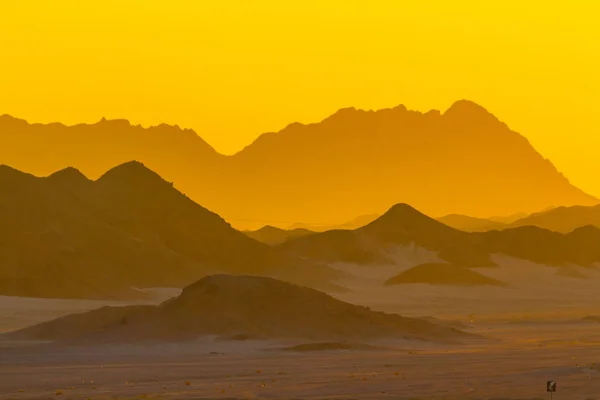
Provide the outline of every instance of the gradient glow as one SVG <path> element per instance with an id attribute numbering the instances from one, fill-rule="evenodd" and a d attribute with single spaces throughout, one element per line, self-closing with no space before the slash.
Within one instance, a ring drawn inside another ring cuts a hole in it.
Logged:
<path id="1" fill-rule="evenodd" d="M 221 153 L 234 153 L 264 132 L 281 129 L 290 122 L 316 122 L 342 107 L 377 109 L 401 104 L 417 110 L 445 109 L 455 100 L 465 98 L 478 102 L 525 136 L 577 186 L 600 197 L 600 156 L 600 114 L 597 109 L 600 86 L 600 2 L 593 0 L 552 1 L 401 1 L 353 1 L 177 0 L 163 1 L 141 0 L 21 0 L 1 2 L 0 11 L 0 111 L 33 122 L 95 122 L 101 118 L 125 118 L 145 126 L 164 122 L 194 129 Z"/>

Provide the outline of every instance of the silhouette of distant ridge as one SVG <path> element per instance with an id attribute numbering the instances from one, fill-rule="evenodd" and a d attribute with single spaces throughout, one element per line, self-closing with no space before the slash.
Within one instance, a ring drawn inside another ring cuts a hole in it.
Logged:
<path id="1" fill-rule="evenodd" d="M 550 210 L 532 214 L 524 218 L 518 220 L 509 225 L 512 227 L 517 227 L 531 225 L 558 232 L 567 233 L 583 226 L 592 225 L 600 228 L 600 206 L 578 206 L 564 207 L 554 208 Z"/>
<path id="2" fill-rule="evenodd" d="M 469 232 L 478 232 L 499 229 L 504 229 L 509 227 L 508 224 L 483 218 L 478 218 L 456 214 L 452 214 L 436 219 L 440 222 L 457 229 Z"/>
<path id="3" fill-rule="evenodd" d="M 244 233 L 248 236 L 260 242 L 271 245 L 277 245 L 293 238 L 309 235 L 315 233 L 307 229 L 303 229 L 301 228 L 286 230 L 268 225 L 254 231 L 245 231 Z"/>
<path id="4" fill-rule="evenodd" d="M 147 165 L 191 198 L 213 210 L 240 227 L 250 227 L 244 220 L 283 221 L 320 221 L 325 225 L 351 219 L 358 215 L 381 213 L 393 204 L 408 203 L 433 216 L 461 214 L 480 218 L 524 212 L 531 213 L 552 205 L 595 205 L 598 201 L 575 187 L 530 145 L 528 141 L 479 105 L 462 99 L 442 113 L 437 111 L 422 113 L 408 110 L 403 106 L 375 111 L 366 111 L 349 108 L 340 110 L 319 123 L 305 124 L 294 123 L 276 133 L 266 133 L 234 156 L 220 155 L 191 130 L 165 125 L 145 129 L 123 120 L 99 122 L 91 125 L 33 124 L 7 116 L 0 117 L 0 162 L 37 175 L 46 175 L 72 165 L 94 179 L 113 166 L 135 159 Z"/>
<path id="5" fill-rule="evenodd" d="M 306 229 L 317 232 L 323 232 L 328 230 L 341 229 L 355 229 L 362 226 L 366 225 L 374 220 L 380 216 L 379 214 L 370 214 L 366 215 L 362 215 L 354 218 L 346 222 L 339 224 L 318 224 L 302 223 L 298 222 L 291 225 L 286 230 Z"/>

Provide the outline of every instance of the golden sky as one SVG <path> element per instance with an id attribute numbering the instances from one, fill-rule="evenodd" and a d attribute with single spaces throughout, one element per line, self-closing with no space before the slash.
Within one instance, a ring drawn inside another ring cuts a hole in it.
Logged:
<path id="1" fill-rule="evenodd" d="M 146 126 L 164 122 L 192 128 L 220 152 L 233 154 L 263 132 L 277 130 L 294 121 L 316 122 L 342 107 L 376 109 L 403 104 L 415 110 L 446 109 L 453 101 L 464 98 L 476 101 L 523 134 L 575 184 L 600 197 L 600 113 L 598 109 L 600 89 L 600 0 L 543 1 L 525 0 L 439 0 L 335 0 L 232 0 L 20 0 L 0 2 L 0 114 L 6 113 L 35 122 L 95 122 L 101 118 L 124 118 Z"/>

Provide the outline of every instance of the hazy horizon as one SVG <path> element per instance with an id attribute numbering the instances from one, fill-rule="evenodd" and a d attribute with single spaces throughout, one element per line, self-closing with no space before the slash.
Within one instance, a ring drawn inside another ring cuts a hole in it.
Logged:
<path id="1" fill-rule="evenodd" d="M 154 125 L 163 122 L 193 129 L 220 152 L 231 155 L 263 133 L 278 130 L 294 121 L 306 123 L 319 121 L 341 108 L 381 109 L 401 103 L 415 110 L 444 109 L 457 99 L 466 98 L 483 105 L 518 132 L 522 132 L 542 154 L 553 161 L 577 187 L 600 196 L 600 185 L 592 172 L 600 169 L 600 162 L 595 150 L 600 144 L 600 125 L 594 99 L 600 88 L 595 71 L 600 70 L 600 58 L 595 50 L 600 31 L 595 22 L 600 10 L 597 2 L 579 0 L 566 4 L 544 4 L 509 1 L 483 3 L 475 0 L 437 1 L 425 3 L 383 1 L 368 5 L 356 1 L 303 2 L 301 7 L 268 0 L 249 3 L 239 0 L 227 3 L 135 1 L 80 2 L 75 0 L 61 0 L 28 6 L 29 2 L 9 2 L 1 7 L 6 17 L 0 28 L 5 59 L 0 81 L 4 93 L 0 101 L 0 111 L 34 122 L 96 122 L 103 116 L 110 119 L 127 118 L 135 124 Z"/>

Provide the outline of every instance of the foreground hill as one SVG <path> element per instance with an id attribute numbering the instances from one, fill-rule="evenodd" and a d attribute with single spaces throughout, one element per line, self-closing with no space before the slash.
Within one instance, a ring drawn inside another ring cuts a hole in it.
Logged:
<path id="1" fill-rule="evenodd" d="M 140 160 L 196 201 L 243 228 L 253 228 L 247 220 L 272 221 L 316 221 L 322 224 L 336 223 L 364 214 L 379 213 L 399 202 L 409 203 L 430 215 L 464 214 L 479 217 L 536 211 L 553 205 L 595 205 L 598 201 L 575 187 L 530 145 L 528 141 L 480 106 L 468 101 L 458 101 L 443 113 L 436 111 L 422 113 L 408 110 L 403 106 L 376 111 L 342 109 L 319 123 L 305 125 L 295 123 L 276 133 L 266 133 L 234 156 L 220 155 L 192 131 L 164 125 L 147 129 L 131 125 L 126 121 L 101 121 L 97 124 L 72 126 L 31 124 L 8 116 L 0 116 L 0 162 L 37 175 L 45 175 L 72 165 L 94 179 L 113 166 L 133 159 Z"/>
<path id="2" fill-rule="evenodd" d="M 300 338 L 312 340 L 394 338 L 446 341 L 465 339 L 471 336 L 454 328 L 440 326 L 420 319 L 402 317 L 398 315 L 372 311 L 365 307 L 348 304 L 318 291 L 268 278 L 260 277 L 218 275 L 206 277 L 185 288 L 180 296 L 169 300 L 159 306 L 125 307 L 107 307 L 86 313 L 70 315 L 5 335 L 4 338 L 23 340 L 81 341 L 85 339 L 88 343 L 109 342 L 171 341 L 188 340 L 207 335 L 227 336 L 243 334 L 249 337 L 278 338 Z"/>
<path id="3" fill-rule="evenodd" d="M 235 230 L 216 214 L 200 206 L 179 192 L 155 173 L 139 162 L 128 162 L 112 169 L 95 181 L 89 180 L 77 170 L 69 168 L 45 178 L 40 178 L 0 165 L 0 295 L 39 297 L 83 298 L 129 297 L 137 294 L 130 287 L 182 287 L 208 274 L 218 271 L 230 273 L 269 275 L 309 284 L 327 284 L 329 271 L 288 256 Z"/>
<path id="4" fill-rule="evenodd" d="M 440 259 L 462 267 L 494 266 L 491 255 L 502 254 L 538 263 L 559 266 L 572 264 L 584 266 L 590 266 L 600 262 L 600 228 L 589 226 L 579 228 L 567 234 L 563 234 L 532 226 L 482 232 L 466 232 L 455 229 L 425 215 L 406 204 L 398 204 L 389 209 L 385 214 L 370 224 L 352 231 L 341 230 L 325 232 L 291 240 L 277 247 L 291 254 L 327 263 L 340 262 L 348 262 L 364 264 L 383 263 L 394 263 L 393 254 L 394 249 L 414 245 L 435 251 Z"/>

